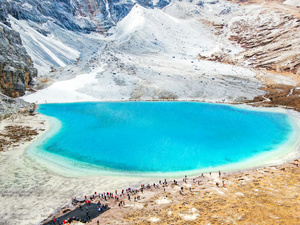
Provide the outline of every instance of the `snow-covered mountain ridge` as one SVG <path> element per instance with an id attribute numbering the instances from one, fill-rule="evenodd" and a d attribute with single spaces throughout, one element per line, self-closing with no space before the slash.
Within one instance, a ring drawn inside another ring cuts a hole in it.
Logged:
<path id="1" fill-rule="evenodd" d="M 128 14 L 134 5 L 137 3 L 145 7 L 150 8 L 156 7 L 161 8 L 170 3 L 170 0 L 160 0 L 156 1 L 150 0 L 120 0 L 116 1 L 104 0 L 60 0 L 56 1 L 40 0 L 4 0 L 0 3 L 2 8 L 15 18 L 19 20 L 29 20 L 38 23 L 45 23 L 50 20 L 51 21 L 63 28 L 74 31 L 87 32 L 98 31 L 102 32 L 114 25 Z"/>

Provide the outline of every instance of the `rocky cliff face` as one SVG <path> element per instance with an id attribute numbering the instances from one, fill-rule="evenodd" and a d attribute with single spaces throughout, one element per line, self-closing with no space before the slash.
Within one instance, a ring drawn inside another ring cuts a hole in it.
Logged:
<path id="1" fill-rule="evenodd" d="M 266 9 L 259 9 L 255 10 L 251 10 L 251 14 L 247 14 L 247 16 L 240 16 L 236 17 L 229 23 L 228 27 L 229 29 L 228 38 L 242 46 L 245 50 L 235 57 L 240 62 L 246 61 L 246 63 L 254 67 L 263 68 L 280 72 L 285 71 L 300 74 L 300 20 L 295 16 L 287 13 L 283 11 Z"/>
<path id="2" fill-rule="evenodd" d="M 33 66 L 31 58 L 27 53 L 25 49 L 22 45 L 22 42 L 19 34 L 6 25 L 0 22 L 0 91 L 4 94 L 11 97 L 16 97 L 24 95 L 26 89 L 32 82 L 33 77 L 37 76 L 37 70 Z"/>
<path id="3" fill-rule="evenodd" d="M 220 14 L 222 20 L 212 19 L 213 22 L 207 21 L 215 29 L 215 33 L 221 37 L 219 38 L 230 40 L 233 44 L 242 48 L 240 52 L 231 55 L 222 48 L 208 56 L 199 54 L 199 59 L 224 62 L 234 64 L 236 63 L 261 69 L 265 69 L 278 72 L 288 72 L 299 75 L 300 71 L 300 19 L 299 8 L 292 6 L 286 6 L 282 4 L 282 0 L 267 1 L 259 0 L 237 0 L 232 2 L 238 2 L 243 4 L 240 10 L 233 13 L 227 18 Z M 253 3 L 261 3 L 263 6 L 256 5 Z"/>

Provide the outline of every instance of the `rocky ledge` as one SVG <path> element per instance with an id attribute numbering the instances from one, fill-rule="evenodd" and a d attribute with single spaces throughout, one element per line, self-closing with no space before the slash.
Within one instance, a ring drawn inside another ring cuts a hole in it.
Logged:
<path id="1" fill-rule="evenodd" d="M 12 115 L 16 115 L 19 113 L 27 113 L 27 112 L 31 113 L 35 111 L 36 105 L 32 103 L 25 102 L 24 100 L 20 99 L 14 99 L 4 95 L 0 93 L 0 120 L 8 116 Z"/>

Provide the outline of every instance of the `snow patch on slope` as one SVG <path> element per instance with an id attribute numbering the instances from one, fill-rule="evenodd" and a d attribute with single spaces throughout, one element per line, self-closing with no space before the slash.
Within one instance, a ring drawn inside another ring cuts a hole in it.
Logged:
<path id="1" fill-rule="evenodd" d="M 75 102 L 92 101 L 99 101 L 99 99 L 93 97 L 79 92 L 77 90 L 83 87 L 87 84 L 90 86 L 98 82 L 96 76 L 98 72 L 102 71 L 102 68 L 99 68 L 92 70 L 92 73 L 79 75 L 72 79 L 64 81 L 59 81 L 55 83 L 49 87 L 44 89 L 25 97 L 26 101 L 31 102 L 35 102 L 40 104 L 45 103 L 54 103 L 59 101 L 61 103 Z"/>

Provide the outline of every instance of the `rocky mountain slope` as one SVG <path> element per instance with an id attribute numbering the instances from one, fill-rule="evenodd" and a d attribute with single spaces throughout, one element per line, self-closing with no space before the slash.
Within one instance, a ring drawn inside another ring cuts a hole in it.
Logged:
<path id="1" fill-rule="evenodd" d="M 5 0 L 0 3 L 13 29 L 19 32 L 24 45 L 39 73 L 39 77 L 35 79 L 36 87 L 46 87 L 56 81 L 51 87 L 25 97 L 26 101 L 41 102 L 124 100 L 135 99 L 148 100 L 167 99 L 238 102 L 250 101 L 259 95 L 264 95 L 268 89 L 261 90 L 265 84 L 260 75 L 262 72 L 254 69 L 266 69 L 279 72 L 285 71 L 299 75 L 299 10 L 292 0 L 283 6 L 284 1 L 253 1 L 197 0 L 117 1 L 95 0 L 51 1 L 21 0 L 11 1 Z M 292 79 L 286 82 L 293 87 L 297 86 L 298 82 Z M 66 98 L 60 98 L 55 88 L 59 88 Z"/>
<path id="2" fill-rule="evenodd" d="M 226 49 L 233 54 L 239 51 L 239 48 L 232 45 L 225 39 L 221 40 L 210 27 L 199 21 L 199 13 L 205 13 L 207 7 L 212 8 L 217 15 L 226 15 L 225 9 L 236 6 L 225 2 L 213 3 L 209 2 L 199 6 L 195 2 L 185 1 L 174 1 L 162 10 L 145 8 L 137 4 L 126 17 L 108 31 L 110 35 L 105 37 L 98 35 L 84 35 L 86 45 L 82 45 L 84 50 L 81 54 L 81 58 L 76 67 L 68 67 L 56 70 L 60 72 L 52 73 L 54 79 L 60 79 L 65 76 L 78 73 L 78 66 L 91 69 L 73 79 L 64 81 L 59 81 L 48 88 L 27 96 L 23 99 L 33 102 L 62 102 L 85 101 L 130 100 L 134 99 L 147 100 L 167 99 L 212 101 L 243 102 L 265 92 L 257 89 L 263 85 L 255 76 L 254 72 L 247 68 L 225 65 L 218 63 L 197 60 L 197 54 L 200 52 L 208 54 L 216 49 Z M 73 46 L 78 46 L 78 42 L 82 36 L 72 33 Z M 15 25 L 21 26 L 20 21 L 14 21 Z"/>
<path id="3" fill-rule="evenodd" d="M 28 53 L 33 59 L 35 67 L 39 70 L 40 76 L 48 74 L 52 67 L 63 67 L 75 63 L 81 52 L 85 52 L 87 44 L 82 36 L 72 41 L 74 35 L 79 34 L 92 33 L 97 33 L 106 34 L 107 30 L 116 24 L 127 15 L 136 3 L 148 8 L 161 8 L 170 3 L 170 0 L 166 0 L 152 1 L 153 0 L 125 1 L 89 0 L 44 1 L 28 0 L 18 0 L 14 1 L 4 0 L 0 2 L 0 17 L 4 20 L 9 20 L 14 30 L 21 33 L 23 43 Z M 89 50 L 85 55 L 92 54 Z"/>
<path id="4" fill-rule="evenodd" d="M 295 7 L 291 6 L 281 5 L 282 1 L 246 1 L 236 1 L 245 4 L 240 12 L 237 13 L 228 19 L 208 21 L 207 22 L 212 22 L 217 34 L 222 38 L 230 40 L 244 49 L 237 54 L 229 56 L 226 52 L 221 49 L 208 56 L 199 54 L 199 59 L 205 59 L 225 62 L 242 64 L 257 68 L 270 70 L 278 72 L 290 72 L 296 74 L 300 74 L 300 19 L 299 10 Z M 255 5 L 254 2 L 262 4 L 260 5 Z"/>
<path id="5" fill-rule="evenodd" d="M 300 52 L 299 54 L 300 46 L 300 20 L 291 15 L 288 15 L 282 12 L 270 12 L 265 9 L 263 10 L 253 10 L 251 16 L 236 17 L 234 21 L 229 24 L 230 34 L 228 34 L 230 39 L 241 45 L 246 50 L 236 57 L 241 61 L 246 60 L 250 65 L 254 65 L 257 67 L 270 69 L 278 71 L 289 71 L 300 74 Z"/>
<path id="6" fill-rule="evenodd" d="M 32 84 L 33 77 L 37 77 L 37 70 L 33 66 L 31 58 L 27 53 L 22 43 L 19 33 L 11 29 L 8 25 L 7 21 L 4 21 L 6 24 L 0 22 L 0 91 L 4 94 L 8 96 L 14 97 L 18 97 L 24 95 L 27 87 Z"/>
<path id="7" fill-rule="evenodd" d="M 242 46 L 245 50 L 235 57 L 238 62 L 245 62 L 249 65 L 279 72 L 285 71 L 300 75 L 300 17 L 279 9 L 267 7 L 264 8 L 251 8 L 247 9 L 247 14 L 235 17 L 228 24 L 228 30 L 226 37 Z"/>

